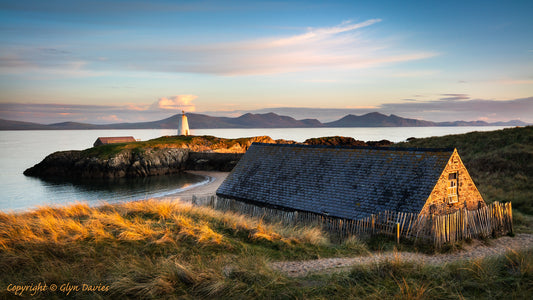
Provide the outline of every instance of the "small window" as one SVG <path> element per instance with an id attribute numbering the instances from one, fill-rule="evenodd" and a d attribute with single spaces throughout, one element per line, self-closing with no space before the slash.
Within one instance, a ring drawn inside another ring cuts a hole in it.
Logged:
<path id="1" fill-rule="evenodd" d="M 449 180 L 448 189 L 448 198 L 447 196 L 448 203 L 454 203 L 458 202 L 457 185 L 458 187 L 457 181 L 458 179 L 457 172 L 453 172 L 455 173 L 449 173 L 448 182 Z"/>

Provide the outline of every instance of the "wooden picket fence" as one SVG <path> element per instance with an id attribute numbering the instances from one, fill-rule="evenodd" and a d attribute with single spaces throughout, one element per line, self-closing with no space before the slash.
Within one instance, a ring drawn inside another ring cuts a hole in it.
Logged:
<path id="1" fill-rule="evenodd" d="M 210 196 L 198 197 L 193 196 L 190 200 L 194 205 L 208 206 L 217 210 L 238 212 L 249 216 L 262 218 L 268 221 L 281 222 L 288 225 L 312 225 L 319 226 L 325 231 L 340 239 L 353 235 L 358 236 L 369 236 L 377 234 L 386 234 L 395 236 L 398 241 L 402 238 L 421 240 L 434 243 L 435 247 L 440 247 L 446 243 L 452 243 L 460 240 L 472 238 L 482 238 L 502 235 L 513 232 L 511 203 L 500 203 L 496 202 L 476 210 L 461 209 L 452 214 L 442 215 L 421 215 L 414 213 L 392 212 L 386 211 L 358 220 L 341 219 L 308 212 L 288 211 L 258 206 L 231 199 L 223 198 L 214 195 Z"/>
<path id="2" fill-rule="evenodd" d="M 512 215 L 512 207 L 510 202 L 504 203 L 494 202 L 494 203 L 476 210 L 470 211 L 463 209 L 451 214 L 439 216 L 434 216 L 432 221 L 432 236 L 436 246 L 440 246 L 446 243 L 469 238 L 482 238 L 494 236 L 498 236 L 513 232 Z"/>

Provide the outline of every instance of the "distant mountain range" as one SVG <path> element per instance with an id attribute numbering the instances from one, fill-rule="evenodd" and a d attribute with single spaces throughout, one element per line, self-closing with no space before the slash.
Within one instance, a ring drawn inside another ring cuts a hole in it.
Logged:
<path id="1" fill-rule="evenodd" d="M 517 120 L 502 122 L 489 123 L 482 121 L 472 121 L 436 122 L 405 118 L 394 115 L 389 116 L 376 112 L 359 116 L 353 115 L 348 115 L 336 121 L 323 123 L 316 119 L 307 119 L 297 120 L 288 116 L 281 116 L 275 113 L 257 114 L 248 113 L 236 118 L 226 117 L 214 117 L 201 114 L 187 113 L 189 125 L 191 129 L 233 128 L 306 128 L 329 127 L 410 127 L 433 126 L 525 126 L 530 124 Z M 177 128 L 178 120 L 182 115 L 177 114 L 162 120 L 150 122 L 128 123 L 121 123 L 100 125 L 83 123 L 69 122 L 57 123 L 45 125 L 36 123 L 16 121 L 0 119 L 0 130 L 67 130 L 102 129 L 172 129 Z"/>

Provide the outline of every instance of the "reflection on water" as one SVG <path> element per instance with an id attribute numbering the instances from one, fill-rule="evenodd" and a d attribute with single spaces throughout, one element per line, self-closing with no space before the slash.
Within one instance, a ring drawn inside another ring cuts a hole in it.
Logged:
<path id="1" fill-rule="evenodd" d="M 128 201 L 160 197 L 178 192 L 194 185 L 203 183 L 206 179 L 205 177 L 187 173 L 176 174 L 163 176 L 155 176 L 139 178 L 94 179 L 78 179 L 74 180 L 54 179 L 42 179 L 32 178 L 32 180 L 39 181 L 41 189 L 36 194 L 39 198 L 18 203 L 9 203 L 8 207 L 3 208 L 16 210 L 21 208 L 25 208 L 46 205 L 64 205 L 77 201 L 86 202 L 90 205 L 94 205 L 98 204 L 102 201 L 109 202 Z"/>

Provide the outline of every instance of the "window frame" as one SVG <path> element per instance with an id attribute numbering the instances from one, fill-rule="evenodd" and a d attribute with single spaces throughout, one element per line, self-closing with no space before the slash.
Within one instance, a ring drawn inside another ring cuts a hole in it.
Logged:
<path id="1" fill-rule="evenodd" d="M 447 203 L 450 204 L 458 203 L 459 202 L 458 197 L 458 188 L 459 184 L 458 179 L 458 171 L 452 171 L 448 173 L 447 196 Z"/>

